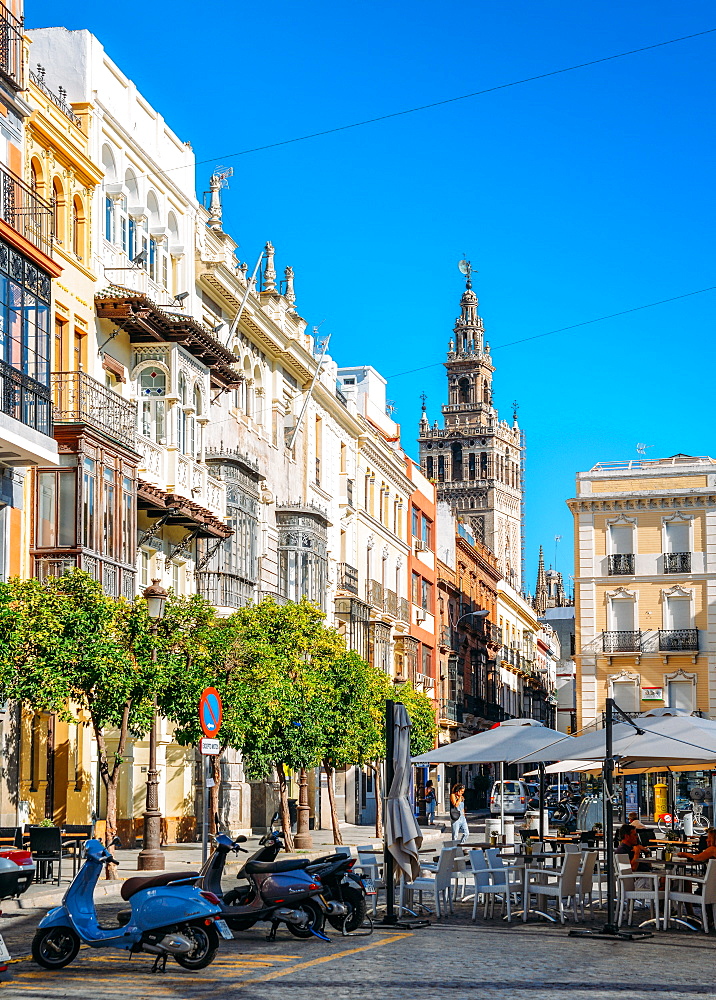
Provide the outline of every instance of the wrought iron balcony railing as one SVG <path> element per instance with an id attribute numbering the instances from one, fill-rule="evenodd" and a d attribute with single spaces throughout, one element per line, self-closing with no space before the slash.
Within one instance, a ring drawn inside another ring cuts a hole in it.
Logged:
<path id="1" fill-rule="evenodd" d="M 456 722 L 463 722 L 463 706 L 454 700 L 442 700 L 440 704 L 439 717 L 447 721 Z"/>
<path id="2" fill-rule="evenodd" d="M 199 571 L 196 576 L 197 580 L 197 592 L 216 607 L 242 608 L 247 606 L 254 598 L 254 586 L 248 581 L 229 573 L 209 571 Z"/>
<path id="3" fill-rule="evenodd" d="M 12 13 L 4 4 L 0 4 L 0 69 L 4 75 L 10 79 L 18 89 L 22 89 L 24 85 L 22 73 L 22 52 L 23 20 Z"/>
<path id="4" fill-rule="evenodd" d="M 395 592 L 386 589 L 384 592 L 385 603 L 384 604 L 384 610 L 389 614 L 397 618 L 398 616 L 398 598 Z"/>
<path id="5" fill-rule="evenodd" d="M 664 573 L 687 573 L 691 572 L 691 552 L 672 552 L 664 554 Z"/>
<path id="6" fill-rule="evenodd" d="M 608 571 L 609 575 L 634 575 L 635 559 L 632 553 L 625 554 L 613 554 L 608 556 Z"/>
<path id="7" fill-rule="evenodd" d="M 698 651 L 699 646 L 697 629 L 677 629 L 675 630 L 659 630 L 658 634 L 660 651 Z"/>
<path id="8" fill-rule="evenodd" d="M 37 382 L 32 378 L 0 360 L 0 410 L 26 425 L 48 436 L 52 436 L 52 403 L 50 389 Z"/>
<path id="9" fill-rule="evenodd" d="M 338 588 L 349 592 L 358 595 L 358 570 L 354 567 L 346 563 L 338 563 Z"/>
<path id="10" fill-rule="evenodd" d="M 366 600 L 371 605 L 382 610 L 384 601 L 382 584 L 374 580 L 368 580 L 366 586 Z"/>
<path id="11" fill-rule="evenodd" d="M 136 450 L 136 404 L 125 399 L 84 372 L 59 372 L 51 375 L 55 409 L 54 420 L 56 424 L 87 424 L 96 428 L 112 439 L 121 443 L 132 449 Z"/>
<path id="12" fill-rule="evenodd" d="M 615 631 L 602 631 L 603 647 L 604 653 L 627 652 L 640 652 L 642 635 L 640 630 L 619 630 Z"/>
<path id="13" fill-rule="evenodd" d="M 0 217 L 17 232 L 48 256 L 52 256 L 52 238 L 54 234 L 54 220 L 52 205 L 41 197 L 18 177 L 6 168 L 0 166 Z M 0 50 L 3 45 L 0 38 Z"/>
<path id="14" fill-rule="evenodd" d="M 410 605 L 406 598 L 400 598 L 398 604 L 398 617 L 401 622 L 410 622 Z"/>

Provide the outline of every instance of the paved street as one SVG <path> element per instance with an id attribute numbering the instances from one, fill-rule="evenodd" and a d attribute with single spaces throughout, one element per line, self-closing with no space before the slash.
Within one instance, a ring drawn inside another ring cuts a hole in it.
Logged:
<path id="1" fill-rule="evenodd" d="M 627 993 L 635 998 L 661 995 L 683 1000 L 712 994 L 716 967 L 716 938 L 685 932 L 663 934 L 642 943 L 570 940 L 567 929 L 536 923 L 508 928 L 491 922 L 472 926 L 463 909 L 446 922 L 413 932 L 376 930 L 372 937 L 333 938 L 332 943 L 294 940 L 284 929 L 275 943 L 267 943 L 262 929 L 241 933 L 234 942 L 223 942 L 214 965 L 199 973 L 187 973 L 170 960 L 165 976 L 150 975 L 153 958 L 141 955 L 130 960 L 117 952 L 83 949 L 74 964 L 59 972 L 49 974 L 28 959 L 28 945 L 42 911 L 18 912 L 0 919 L 0 927 L 13 955 L 18 956 L 11 966 L 12 980 L 2 986 L 2 997 L 48 1000 L 55 998 L 170 998 L 176 1000 L 211 997 L 223 1000 L 280 1000 L 291 995 L 319 1000 L 340 1000 L 370 994 L 385 1000 L 471 996 L 559 998 L 604 1000 Z M 109 923 L 117 904 L 101 904 L 102 921 Z"/>

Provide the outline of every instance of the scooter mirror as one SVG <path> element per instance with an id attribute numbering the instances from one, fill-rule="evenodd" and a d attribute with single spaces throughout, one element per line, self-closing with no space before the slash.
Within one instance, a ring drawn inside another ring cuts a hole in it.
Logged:
<path id="1" fill-rule="evenodd" d="M 235 842 L 238 843 L 242 843 L 246 842 L 248 838 L 244 835 L 240 835 L 236 837 Z"/>
<path id="2" fill-rule="evenodd" d="M 115 836 L 112 840 L 110 844 L 111 847 L 115 847 L 122 848 L 122 843 L 119 837 Z"/>

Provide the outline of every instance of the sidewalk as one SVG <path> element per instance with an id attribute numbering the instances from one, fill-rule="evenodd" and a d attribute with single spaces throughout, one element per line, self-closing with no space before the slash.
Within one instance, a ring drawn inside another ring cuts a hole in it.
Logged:
<path id="1" fill-rule="evenodd" d="M 0 902 L 0 911 L 6 914 L 34 908 L 48 909 L 59 904 L 72 879 L 72 863 L 67 859 L 63 864 L 63 878 L 60 886 L 47 883 L 35 883 L 18 899 L 8 899 Z M 137 863 L 140 848 L 123 850 L 119 848 L 114 854 L 119 863 L 116 867 L 117 878 L 113 880 L 100 879 L 95 889 L 95 898 L 112 898 L 118 896 L 123 881 L 138 874 Z M 165 870 L 198 872 L 202 863 L 202 845 L 198 843 L 164 845 L 165 861 Z M 345 846 L 369 847 L 374 851 L 383 851 L 382 841 L 376 840 L 374 827 L 341 824 L 341 832 Z M 291 854 L 282 853 L 281 860 L 291 856 L 308 857 L 317 857 L 331 852 L 334 848 L 332 831 L 328 829 L 310 831 L 314 845 L 312 850 L 295 851 Z M 449 836 L 450 828 L 449 823 L 420 828 L 425 846 L 438 846 L 444 836 Z M 248 839 L 244 846 L 249 854 L 258 850 L 260 837 L 256 836 Z M 246 856 L 241 854 L 227 862 L 227 872 L 241 865 Z"/>

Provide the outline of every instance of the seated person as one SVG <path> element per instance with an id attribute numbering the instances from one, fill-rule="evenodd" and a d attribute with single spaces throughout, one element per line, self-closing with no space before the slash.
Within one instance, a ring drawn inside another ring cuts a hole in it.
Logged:
<path id="1" fill-rule="evenodd" d="M 639 842 L 637 830 L 630 824 L 624 824 L 619 830 L 615 839 L 616 846 L 615 855 L 628 858 L 633 873 L 649 872 L 652 868 L 647 862 L 640 860 L 642 856 L 649 856 L 649 850 Z M 653 879 L 636 879 L 635 888 L 653 889 Z"/>
<path id="2" fill-rule="evenodd" d="M 636 812 L 629 812 L 627 819 L 627 823 L 633 827 L 637 830 L 642 830 L 646 829 L 645 825 L 641 823 Z"/>
<path id="3" fill-rule="evenodd" d="M 708 828 L 706 836 L 706 845 L 705 849 L 697 853 L 683 852 L 679 852 L 678 857 L 680 857 L 699 862 L 706 862 L 712 859 L 716 859 L 716 828 Z"/>

